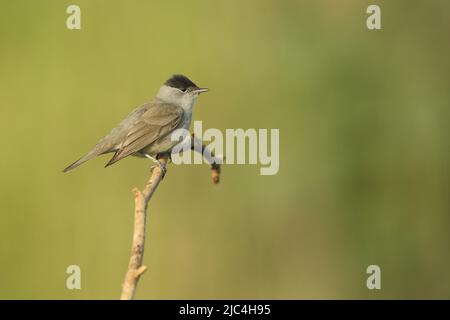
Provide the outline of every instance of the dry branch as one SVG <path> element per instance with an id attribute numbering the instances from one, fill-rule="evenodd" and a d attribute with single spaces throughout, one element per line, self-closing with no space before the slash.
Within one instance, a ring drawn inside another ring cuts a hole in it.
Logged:
<path id="1" fill-rule="evenodd" d="M 120 300 L 130 300 L 134 298 L 138 282 L 141 276 L 148 268 L 142 264 L 144 255 L 145 235 L 147 215 L 147 207 L 150 200 L 164 176 L 164 173 L 159 166 L 154 166 L 149 179 L 143 191 L 136 188 L 133 189 L 135 200 L 135 212 L 133 238 L 131 256 L 129 262 L 128 268 L 122 288 Z M 211 152 L 192 134 L 192 140 L 191 149 L 195 151 L 204 154 L 206 159 L 211 166 L 211 173 L 213 184 L 219 183 L 220 173 L 220 165 L 221 161 Z M 166 154 L 159 157 L 160 162 L 165 168 L 170 156 Z"/>
<path id="2" fill-rule="evenodd" d="M 142 264 L 144 252 L 147 211 L 148 202 L 156 190 L 164 175 L 164 173 L 159 166 L 154 166 L 149 179 L 143 191 L 141 191 L 136 188 L 133 189 L 135 200 L 135 216 L 133 237 L 132 250 L 127 272 L 125 278 L 122 289 L 121 300 L 129 300 L 133 299 L 140 276 L 146 271 L 147 267 L 143 266 Z M 164 167 L 168 161 L 168 156 L 164 154 L 159 160 Z"/>

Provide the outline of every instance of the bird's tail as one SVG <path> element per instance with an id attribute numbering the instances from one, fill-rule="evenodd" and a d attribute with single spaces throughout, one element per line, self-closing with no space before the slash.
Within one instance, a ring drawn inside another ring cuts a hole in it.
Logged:
<path id="1" fill-rule="evenodd" d="M 98 155 L 98 154 L 95 149 L 94 149 L 76 161 L 71 164 L 63 170 L 64 173 L 69 171 L 77 167 L 87 161 L 93 158 Z"/>

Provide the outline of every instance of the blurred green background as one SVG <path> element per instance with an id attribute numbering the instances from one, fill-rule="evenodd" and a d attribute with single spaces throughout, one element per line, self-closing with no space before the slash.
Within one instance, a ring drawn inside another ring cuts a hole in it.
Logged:
<path id="1" fill-rule="evenodd" d="M 202 120 L 204 128 L 280 128 L 280 172 L 274 176 L 259 176 L 259 165 L 224 165 L 221 185 L 212 186 L 208 166 L 172 166 L 149 206 L 150 221 L 144 263 L 150 268 L 139 283 L 137 299 L 246 298 L 266 299 L 341 298 L 450 298 L 449 172 L 450 32 L 450 3 L 445 0 L 421 1 L 236 1 L 106 1 L 2 0 L 0 14 L 0 83 L 2 154 L 0 162 L 0 299 L 118 299 L 130 254 L 133 219 L 132 187 L 146 183 L 150 162 L 132 157 L 104 170 L 108 156 L 98 157 L 66 175 L 60 170 L 83 154 L 134 108 L 153 97 L 161 83 L 174 73 L 183 73 L 212 91 L 199 97 L 193 119 Z M 367 5 L 379 4 L 382 11 L 382 31 L 366 30 Z M 66 29 L 66 6 L 75 3 L 81 7 L 81 31 Z M 373 263 L 381 267 L 381 291 L 366 289 L 366 268 Z M 66 290 L 67 265 L 81 266 L 82 290 Z"/>

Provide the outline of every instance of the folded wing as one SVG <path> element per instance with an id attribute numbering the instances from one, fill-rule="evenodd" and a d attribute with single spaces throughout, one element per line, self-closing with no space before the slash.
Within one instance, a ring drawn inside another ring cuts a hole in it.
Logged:
<path id="1" fill-rule="evenodd" d="M 132 154 L 137 152 L 158 140 L 172 133 L 172 131 L 179 127 L 182 122 L 184 112 L 182 108 L 171 104 L 155 103 L 135 122 L 111 160 L 107 163 L 106 167 Z"/>

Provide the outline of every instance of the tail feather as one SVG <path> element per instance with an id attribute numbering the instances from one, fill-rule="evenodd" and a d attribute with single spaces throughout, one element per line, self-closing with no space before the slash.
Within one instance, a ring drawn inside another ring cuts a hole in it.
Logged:
<path id="1" fill-rule="evenodd" d="M 77 167 L 87 161 L 93 158 L 98 155 L 96 152 L 89 152 L 89 153 L 79 159 L 71 164 L 63 170 L 64 173 L 69 171 Z"/>
<path id="2" fill-rule="evenodd" d="M 116 153 L 114 155 L 105 166 L 105 168 L 113 164 L 121 159 L 120 157 L 119 159 L 119 151 L 116 151 Z"/>

